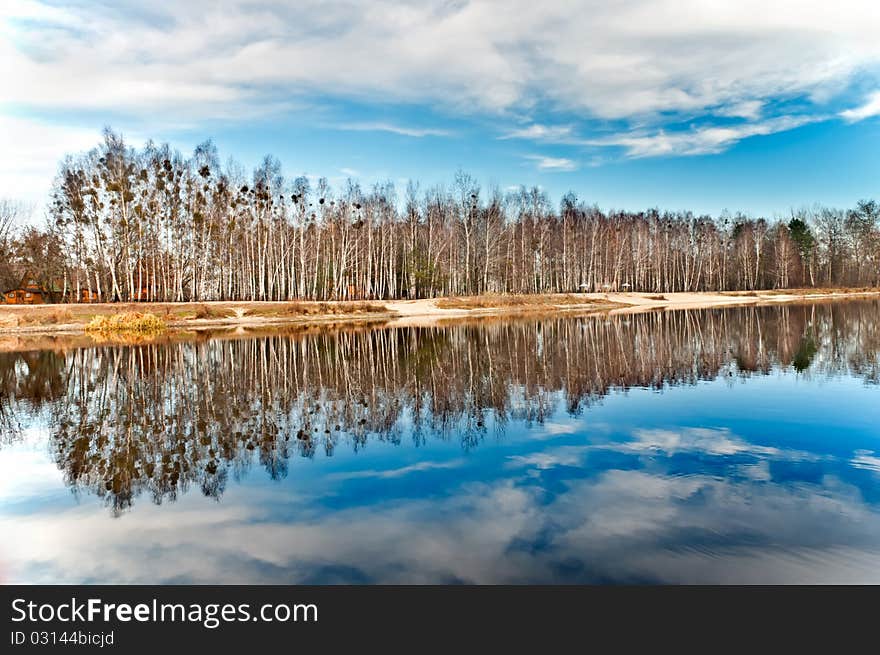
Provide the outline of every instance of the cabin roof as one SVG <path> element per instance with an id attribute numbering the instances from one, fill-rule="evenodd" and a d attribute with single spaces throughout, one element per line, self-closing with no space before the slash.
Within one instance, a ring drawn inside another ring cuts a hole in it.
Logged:
<path id="1" fill-rule="evenodd" d="M 50 285 L 42 285 L 38 280 L 26 274 L 21 280 L 18 286 L 7 290 L 3 293 L 8 293 L 12 291 L 21 290 L 28 292 L 45 294 L 48 293 L 62 293 L 63 287 L 58 280 L 53 280 Z"/>
<path id="2" fill-rule="evenodd" d="M 10 288 L 4 291 L 6 294 L 19 291 L 25 292 L 36 293 L 47 293 L 48 290 L 37 287 L 30 287 L 18 286 L 16 287 Z"/>

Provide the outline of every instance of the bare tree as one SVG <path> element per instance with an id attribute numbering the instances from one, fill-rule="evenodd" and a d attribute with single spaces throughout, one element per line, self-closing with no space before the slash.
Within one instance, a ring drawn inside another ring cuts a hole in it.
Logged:
<path id="1" fill-rule="evenodd" d="M 128 147 L 121 136 L 108 129 L 101 144 L 88 154 L 65 158 L 55 182 L 51 214 L 62 245 L 63 278 L 79 298 L 83 289 L 119 300 L 255 300 L 405 298 L 488 293 L 543 293 L 629 289 L 653 292 L 753 289 L 816 284 L 877 284 L 880 280 L 880 211 L 872 201 L 863 201 L 851 210 L 817 208 L 796 212 L 788 223 L 724 211 L 718 218 L 650 209 L 642 212 L 604 211 L 567 193 L 556 211 L 543 189 L 521 187 L 505 195 L 496 187 L 483 197 L 477 180 L 463 170 L 455 173 L 452 186 L 425 189 L 410 182 L 401 198 L 390 181 L 363 190 L 355 180 L 335 190 L 325 178 L 312 184 L 303 175 L 287 182 L 279 160 L 267 155 L 250 176 L 232 160 L 224 168 L 211 141 L 200 144 L 188 158 L 167 146 L 149 143 L 139 151 Z M 23 268 L 15 254 L 20 235 L 11 236 L 8 218 L 2 228 L 8 270 Z"/>

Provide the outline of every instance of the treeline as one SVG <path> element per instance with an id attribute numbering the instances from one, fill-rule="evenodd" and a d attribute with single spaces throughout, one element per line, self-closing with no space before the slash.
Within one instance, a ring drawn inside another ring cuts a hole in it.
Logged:
<path id="1" fill-rule="evenodd" d="M 880 281 L 880 205 L 864 200 L 851 209 L 813 208 L 794 212 L 784 221 L 726 213 L 717 217 L 683 212 L 604 212 L 568 193 L 556 209 L 541 188 L 484 191 L 467 173 L 456 173 L 451 186 L 423 189 L 411 182 L 400 196 L 391 182 L 365 189 L 352 180 L 334 190 L 326 179 L 284 178 L 279 161 L 268 155 L 250 176 L 235 161 L 221 166 L 218 152 L 210 141 L 198 146 L 188 159 L 166 145 L 149 144 L 139 150 L 128 147 L 120 136 L 107 129 L 102 143 L 91 152 L 66 158 L 55 181 L 48 228 L 3 236 L 6 282 L 25 272 L 78 298 L 97 293 L 103 299 L 163 301 L 411 298 L 488 293 L 538 293 L 629 289 L 650 292 L 741 290 L 810 286 L 876 286 Z"/>

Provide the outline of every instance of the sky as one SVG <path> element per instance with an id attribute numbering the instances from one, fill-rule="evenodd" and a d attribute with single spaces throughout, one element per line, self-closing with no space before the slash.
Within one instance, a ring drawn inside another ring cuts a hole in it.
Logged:
<path id="1" fill-rule="evenodd" d="M 409 178 L 425 187 L 450 182 L 458 168 L 475 175 L 483 189 L 538 185 L 557 202 L 568 190 L 604 209 L 685 209 L 712 214 L 741 211 L 770 218 L 816 203 L 845 207 L 862 198 L 880 197 L 880 10 L 874 0 L 738 0 L 465 1 L 397 0 L 187 0 L 65 0 L 2 0 L 0 18 L 0 196 L 22 201 L 42 213 L 61 157 L 97 146 L 105 125 L 121 132 L 132 146 L 166 141 L 185 154 L 210 137 L 224 158 L 231 156 L 250 169 L 269 153 L 281 159 L 286 176 L 324 176 L 337 185 L 352 177 L 365 186 L 391 180 L 401 196 Z"/>

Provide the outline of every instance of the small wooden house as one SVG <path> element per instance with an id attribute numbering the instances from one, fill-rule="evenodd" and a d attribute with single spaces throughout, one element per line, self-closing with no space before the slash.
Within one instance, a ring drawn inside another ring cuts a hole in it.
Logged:
<path id="1" fill-rule="evenodd" d="M 17 288 L 9 289 L 4 292 L 3 299 L 6 304 L 43 304 L 47 303 L 58 302 L 62 294 L 60 290 L 56 288 L 47 288 L 34 279 L 25 277 Z"/>
<path id="2" fill-rule="evenodd" d="M 98 303 L 102 302 L 101 295 L 97 291 L 85 288 L 80 289 L 80 296 L 77 302 L 84 303 Z M 70 295 L 75 296 L 75 292 Z"/>

